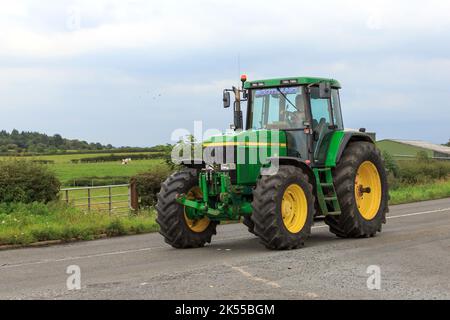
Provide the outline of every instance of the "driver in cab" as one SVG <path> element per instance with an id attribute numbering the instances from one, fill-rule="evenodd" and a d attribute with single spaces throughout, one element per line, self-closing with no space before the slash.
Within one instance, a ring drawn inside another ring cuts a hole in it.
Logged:
<path id="1" fill-rule="evenodd" d="M 304 121 L 306 121 L 305 107 L 304 102 L 303 96 L 301 94 L 297 94 L 295 100 L 295 105 L 291 104 L 285 105 L 284 101 L 282 102 L 283 106 L 281 113 L 281 118 L 283 122 L 287 123 L 287 126 L 292 129 L 300 129 L 304 127 Z M 287 108 L 294 109 L 293 111 L 288 111 Z"/>
<path id="2" fill-rule="evenodd" d="M 303 97 L 301 94 L 297 94 L 299 95 L 296 95 L 295 104 L 297 110 L 293 112 L 292 123 L 295 128 L 303 128 L 304 126 L 304 121 L 306 121 L 306 117 L 304 101 Z"/>

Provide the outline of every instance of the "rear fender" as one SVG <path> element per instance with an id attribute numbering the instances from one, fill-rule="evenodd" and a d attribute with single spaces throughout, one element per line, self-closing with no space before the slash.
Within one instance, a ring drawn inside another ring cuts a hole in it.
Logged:
<path id="1" fill-rule="evenodd" d="M 327 157 L 327 161 L 325 165 L 334 167 L 337 163 L 338 164 L 345 150 L 349 143 L 356 141 L 364 141 L 372 143 L 374 143 L 374 142 L 370 136 L 365 133 L 361 132 L 356 132 L 350 131 L 348 132 L 344 132 L 344 134 L 338 146 L 334 147 L 338 149 L 334 151 L 336 152 L 330 152 L 333 150 L 329 150 L 329 153 L 330 154 L 336 155 L 334 159 L 330 158 L 329 160 Z M 332 147 L 331 145 L 330 148 Z"/>

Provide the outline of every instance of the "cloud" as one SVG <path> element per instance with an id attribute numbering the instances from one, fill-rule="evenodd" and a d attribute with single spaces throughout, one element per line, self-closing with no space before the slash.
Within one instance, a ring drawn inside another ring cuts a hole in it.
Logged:
<path id="1" fill-rule="evenodd" d="M 449 23 L 446 14 L 450 9 L 448 1 L 432 1 L 426 6 L 417 1 L 374 1 L 369 3 L 358 1 L 280 1 L 276 4 L 257 1 L 177 1 L 169 0 L 164 2 L 147 1 L 63 1 L 55 7 L 54 2 L 28 2 L 28 6 L 7 2 L 0 14 L 0 22 L 8 29 L 0 34 L 0 47 L 2 53 L 11 55 L 63 57 L 119 49 L 133 49 L 148 48 L 163 53 L 170 50 L 217 49 L 249 43 L 259 46 L 289 42 L 297 39 L 317 48 L 325 48 L 331 45 L 342 50 L 362 50 L 372 43 L 381 44 L 366 34 L 367 29 L 374 31 L 389 30 L 381 43 L 391 43 L 399 33 L 406 29 L 410 32 L 448 31 Z M 72 29 L 73 23 L 78 21 L 80 26 Z"/>
<path id="2" fill-rule="evenodd" d="M 450 72 L 450 45 L 447 40 L 450 34 L 450 1 L 429 0 L 426 4 L 420 1 L 293 1 L 262 2 L 258 1 L 197 1 L 88 0 L 34 1 L 0 1 L 0 115 L 6 128 L 36 129 L 52 133 L 57 132 L 94 141 L 98 140 L 114 144 L 145 145 L 168 141 L 171 131 L 178 127 L 187 127 L 195 120 L 204 120 L 207 127 L 226 128 L 233 117 L 229 111 L 221 109 L 221 89 L 238 83 L 239 72 L 246 72 L 250 79 L 299 75 L 326 76 L 339 79 L 343 85 L 342 96 L 346 126 L 369 126 L 385 135 L 428 139 L 438 142 L 447 140 L 449 117 L 448 111 Z M 418 131 L 416 126 L 424 120 L 433 121 L 433 130 Z M 123 127 L 131 128 L 124 134 L 116 129 Z M 402 119 L 397 126 L 394 119 Z"/>

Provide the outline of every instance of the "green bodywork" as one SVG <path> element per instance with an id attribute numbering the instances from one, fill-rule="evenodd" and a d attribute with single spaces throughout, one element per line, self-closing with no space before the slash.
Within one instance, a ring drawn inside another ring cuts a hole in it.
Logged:
<path id="1" fill-rule="evenodd" d="M 331 168 L 336 166 L 336 162 L 338 155 L 339 150 L 341 146 L 345 133 L 344 131 L 340 130 L 332 133 L 332 134 L 329 145 L 328 145 L 326 154 L 325 167 L 329 167 Z"/>
<path id="2" fill-rule="evenodd" d="M 268 159 L 272 157 L 281 157 L 286 156 L 287 151 L 286 134 L 282 131 L 260 130 L 249 130 L 245 131 L 226 135 L 215 136 L 203 142 L 203 148 L 220 147 L 222 146 L 230 148 L 236 148 L 234 152 L 236 167 L 236 184 L 241 185 L 255 185 L 260 175 L 261 166 L 268 163 Z"/>
<path id="3" fill-rule="evenodd" d="M 215 150 L 223 150 L 229 157 L 229 151 L 233 150 L 233 156 L 234 168 L 222 168 L 219 164 L 212 169 L 203 167 L 199 174 L 199 186 L 202 192 L 203 199 L 188 199 L 185 194 L 178 195 L 177 202 L 185 206 L 186 215 L 191 219 L 198 219 L 206 216 L 212 221 L 231 220 L 238 220 L 241 216 L 252 215 L 252 191 L 260 177 L 262 168 L 272 166 L 271 159 L 278 159 L 280 164 L 284 164 L 284 161 L 293 161 L 287 155 L 288 146 L 286 132 L 282 130 L 246 130 L 212 137 L 202 142 L 205 153 Z M 340 215 L 340 208 L 333 183 L 332 170 L 337 164 L 339 153 L 343 149 L 344 138 L 350 134 L 342 130 L 334 130 L 328 134 L 327 139 L 315 148 L 321 148 L 320 153 L 324 159 L 320 161 L 312 161 L 307 163 L 299 159 L 293 159 L 305 170 L 309 171 L 309 175 L 315 179 L 315 195 L 322 215 Z M 296 78 L 284 78 L 254 81 L 245 83 L 244 88 L 251 89 L 253 83 L 258 83 L 258 88 L 282 86 L 282 81 L 293 79 L 300 85 L 316 84 L 327 80 L 335 88 L 340 88 L 340 83 L 332 79 L 301 77 Z"/>

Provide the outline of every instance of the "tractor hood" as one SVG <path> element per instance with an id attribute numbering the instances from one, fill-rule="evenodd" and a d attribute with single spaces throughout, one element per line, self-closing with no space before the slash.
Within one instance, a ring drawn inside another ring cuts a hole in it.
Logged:
<path id="1" fill-rule="evenodd" d="M 203 142 L 204 153 L 207 163 L 214 163 L 227 164 L 229 168 L 235 168 L 233 176 L 236 183 L 246 185 L 254 185 L 260 174 L 261 167 L 269 161 L 269 158 L 274 157 L 286 156 L 287 152 L 286 134 L 282 131 L 274 130 L 250 130 L 246 131 L 240 131 L 211 137 Z"/>
<path id="2" fill-rule="evenodd" d="M 283 131 L 273 130 L 249 130 L 245 131 L 240 131 L 214 136 L 204 141 L 203 142 L 203 147 L 223 147 L 227 146 L 246 147 L 271 147 L 286 148 L 286 136 Z"/>

